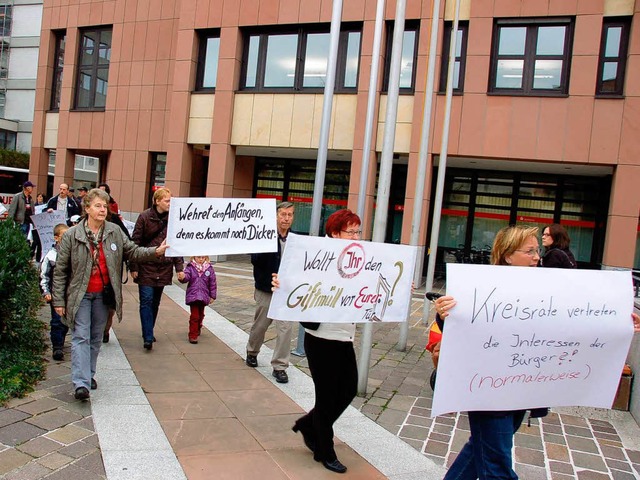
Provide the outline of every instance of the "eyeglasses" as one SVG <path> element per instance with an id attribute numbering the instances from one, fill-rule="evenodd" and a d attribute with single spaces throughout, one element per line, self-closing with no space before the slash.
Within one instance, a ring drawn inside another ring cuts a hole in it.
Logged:
<path id="1" fill-rule="evenodd" d="M 341 230 L 341 232 L 348 234 L 346 235 L 352 236 L 361 235 L 362 231 L 363 230 Z"/>
<path id="2" fill-rule="evenodd" d="M 541 255 L 541 249 L 539 248 L 531 248 L 533 249 L 525 250 L 516 250 L 517 252 L 521 252 L 532 257 Z"/>
<path id="3" fill-rule="evenodd" d="M 542 237 L 546 237 L 551 236 L 549 233 L 542 233 Z"/>

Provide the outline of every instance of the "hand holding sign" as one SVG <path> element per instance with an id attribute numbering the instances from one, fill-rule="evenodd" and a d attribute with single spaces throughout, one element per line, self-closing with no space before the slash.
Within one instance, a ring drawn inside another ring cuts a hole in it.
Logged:
<path id="1" fill-rule="evenodd" d="M 629 272 L 611 271 L 588 271 L 449 264 L 447 268 L 449 298 L 443 297 L 435 302 L 438 313 L 446 317 L 432 415 L 455 411 L 512 410 L 549 406 L 579 405 L 611 408 L 631 340 L 632 327 L 629 321 L 633 305 Z M 634 325 L 640 326 L 640 318 L 633 314 Z"/>

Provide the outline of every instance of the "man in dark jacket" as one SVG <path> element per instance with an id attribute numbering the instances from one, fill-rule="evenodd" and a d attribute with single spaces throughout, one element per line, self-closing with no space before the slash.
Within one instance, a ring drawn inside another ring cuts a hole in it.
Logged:
<path id="1" fill-rule="evenodd" d="M 70 195 L 69 186 L 65 183 L 61 183 L 59 187 L 59 195 L 52 197 L 47 203 L 47 211 L 51 212 L 55 210 L 61 210 L 65 212 L 65 220 L 68 226 L 71 226 L 70 218 L 75 215 L 79 215 L 82 213 L 80 208 L 74 198 Z"/>
<path id="2" fill-rule="evenodd" d="M 258 367 L 257 356 L 264 341 L 265 333 L 273 320 L 267 316 L 272 295 L 271 284 L 272 274 L 278 272 L 281 257 L 285 247 L 287 237 L 294 219 L 294 205 L 289 202 L 280 202 L 277 207 L 278 251 L 270 253 L 251 254 L 255 284 L 254 298 L 256 302 L 254 319 L 246 349 L 247 351 L 246 364 L 251 367 Z M 286 369 L 289 365 L 291 339 L 293 323 L 275 320 L 275 324 L 277 332 L 276 341 L 271 362 L 273 369 L 272 374 L 278 383 L 288 383 Z"/>
<path id="3" fill-rule="evenodd" d="M 130 264 L 131 276 L 138 285 L 139 293 L 139 305 L 144 349 L 152 350 L 155 339 L 153 330 L 156 322 L 160 302 L 164 286 L 171 284 L 173 276 L 173 268 L 178 274 L 178 278 L 183 277 L 184 262 L 182 257 L 164 257 L 160 261 L 152 263 L 136 264 Z M 153 206 L 141 213 L 136 222 L 132 238 L 137 245 L 147 247 L 158 246 L 165 240 L 167 232 L 168 215 L 170 204 L 171 192 L 166 188 L 160 188 L 153 193 Z"/>

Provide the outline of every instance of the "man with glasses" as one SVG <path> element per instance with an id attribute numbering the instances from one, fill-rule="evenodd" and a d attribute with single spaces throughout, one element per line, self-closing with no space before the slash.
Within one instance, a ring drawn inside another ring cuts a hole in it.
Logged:
<path id="1" fill-rule="evenodd" d="M 257 357 L 264 340 L 266 332 L 273 319 L 267 317 L 269 307 L 272 295 L 272 274 L 278 273 L 281 259 L 285 248 L 287 236 L 291 228 L 294 217 L 294 205 L 289 202 L 280 202 L 277 207 L 278 252 L 251 254 L 255 284 L 254 298 L 256 302 L 256 308 L 253 323 L 246 348 L 247 352 L 246 361 L 247 365 L 254 368 L 258 366 Z M 293 322 L 277 321 L 274 322 L 276 329 L 276 341 L 271 362 L 273 370 L 272 374 L 278 383 L 288 383 L 288 377 L 286 370 L 289 363 Z"/>

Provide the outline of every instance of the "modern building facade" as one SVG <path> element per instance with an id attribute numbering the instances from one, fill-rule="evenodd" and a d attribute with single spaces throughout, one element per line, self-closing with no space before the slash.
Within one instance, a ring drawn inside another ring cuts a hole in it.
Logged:
<path id="1" fill-rule="evenodd" d="M 96 1 L 63 0 L 44 3 L 34 123 L 31 170 L 40 180 L 55 155 L 55 181 L 77 182 L 76 161 L 78 154 L 98 159 L 98 180 L 108 181 L 122 209 L 132 215 L 147 207 L 154 187 L 166 184 L 179 196 L 270 197 L 292 200 L 297 206 L 295 230 L 308 230 L 320 128 L 332 4 L 331 0 L 112 0 Z M 640 27 L 638 20 L 640 6 L 633 0 L 462 0 L 455 56 L 454 93 L 438 257 L 441 262 L 457 258 L 483 259 L 497 229 L 511 223 L 562 223 L 569 229 L 575 254 L 582 266 L 638 267 L 638 224 L 640 205 Z M 359 193 L 366 195 L 365 231 L 369 239 L 375 205 L 377 164 L 382 147 L 395 1 L 387 1 L 378 83 L 373 152 L 363 152 L 376 6 L 375 0 L 344 1 L 323 208 L 323 216 L 345 205 L 355 209 Z M 442 1 L 437 50 L 438 57 L 424 199 L 415 199 L 429 44 L 432 1 L 407 1 L 387 241 L 409 243 L 414 202 L 422 201 L 421 245 L 428 244 L 432 198 L 440 155 L 449 46 L 455 1 Z M 372 160 L 366 192 L 358 191 L 363 154 Z"/>
<path id="2" fill-rule="evenodd" d="M 42 0 L 5 0 L 0 5 L 0 148 L 30 152 L 32 140 L 32 127 L 34 111 L 37 70 L 42 11 Z"/>

